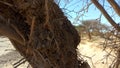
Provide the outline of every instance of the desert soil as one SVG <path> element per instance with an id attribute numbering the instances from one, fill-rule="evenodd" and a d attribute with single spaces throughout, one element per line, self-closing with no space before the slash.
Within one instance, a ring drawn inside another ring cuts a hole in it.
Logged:
<path id="1" fill-rule="evenodd" d="M 106 48 L 104 51 L 103 45 L 105 41 L 105 39 L 98 37 L 97 37 L 92 40 L 90 40 L 82 39 L 80 45 L 78 47 L 78 51 L 79 51 L 82 58 L 84 58 L 84 60 L 88 62 L 90 64 L 91 68 L 110 68 L 110 67 L 112 63 L 115 58 L 114 51 L 113 52 L 110 48 Z"/>
<path id="2" fill-rule="evenodd" d="M 82 39 L 82 40 L 80 44 L 79 46 L 78 44 L 78 49 L 79 53 L 84 60 L 88 62 L 90 64 L 91 68 L 109 68 L 109 67 L 111 64 L 114 58 L 112 58 L 114 57 L 109 55 L 108 57 L 108 53 L 105 51 L 103 51 L 102 44 L 104 41 L 104 39 L 95 40 L 91 41 L 85 40 L 87 39 Z M 14 48 L 7 38 L 0 38 L 0 68 L 11 68 L 15 67 L 12 65 L 18 61 L 23 58 Z M 27 68 L 28 64 L 26 61 L 25 63 L 19 66 L 18 68 Z M 108 48 L 108 52 L 110 51 Z"/>
<path id="3" fill-rule="evenodd" d="M 7 38 L 0 38 L 0 68 L 14 68 L 15 65 L 13 65 L 23 58 L 15 49 Z M 25 63 L 19 66 L 18 68 L 27 68 L 28 64 L 26 61 Z"/>

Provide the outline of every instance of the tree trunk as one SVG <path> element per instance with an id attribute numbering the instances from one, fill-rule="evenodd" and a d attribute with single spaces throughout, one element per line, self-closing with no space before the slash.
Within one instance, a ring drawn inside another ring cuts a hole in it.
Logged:
<path id="1" fill-rule="evenodd" d="M 91 35 L 91 31 L 90 33 L 89 29 L 87 29 L 87 34 L 90 41 L 92 39 Z"/>
<path id="2" fill-rule="evenodd" d="M 64 14 L 59 7 L 55 4 L 53 0 L 49 0 L 49 3 L 48 0 L 1 0 L 0 3 L 0 22 L 1 27 L 3 23 L 5 27 L 2 27 L 7 30 L 0 30 L 0 34 L 1 34 L 8 37 L 14 46 L 19 52 L 30 64 L 33 68 L 83 68 L 88 68 L 86 67 L 85 66 L 89 66 L 90 65 L 86 65 L 83 67 L 81 64 L 81 67 L 79 65 L 79 63 L 81 63 L 77 58 L 77 54 L 76 50 L 78 43 L 79 45 L 80 38 L 77 32 L 70 22 L 64 15 Z M 13 31 L 12 33 L 8 30 L 12 30 Z M 8 27 L 10 28 L 5 28 Z"/>

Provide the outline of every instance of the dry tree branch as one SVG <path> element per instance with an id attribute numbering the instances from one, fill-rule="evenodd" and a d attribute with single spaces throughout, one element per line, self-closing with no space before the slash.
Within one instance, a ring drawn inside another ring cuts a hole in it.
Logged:
<path id="1" fill-rule="evenodd" d="M 120 9 L 119 5 L 114 1 L 116 0 L 107 0 L 111 5 L 118 15 L 120 16 Z"/>
<path id="2" fill-rule="evenodd" d="M 119 25 L 116 24 L 116 23 L 110 16 L 102 6 L 97 0 L 91 0 L 94 4 L 103 14 L 109 22 L 116 30 L 120 31 L 120 29 Z"/>
<path id="3" fill-rule="evenodd" d="M 26 60 L 25 58 L 21 58 L 20 60 L 13 64 L 14 68 L 16 68 L 27 61 Z"/>
<path id="4" fill-rule="evenodd" d="M 58 3 L 59 6 L 61 1 L 61 0 L 59 0 Z"/>
<path id="5" fill-rule="evenodd" d="M 88 56 L 84 55 L 79 52 L 78 53 L 78 57 L 82 59 L 83 61 L 84 59 L 82 57 L 88 58 L 90 60 L 92 67 L 93 68 L 95 68 L 95 65 L 94 65 L 92 57 L 96 56 L 95 55 L 95 54 L 90 57 L 91 56 Z"/>
<path id="6" fill-rule="evenodd" d="M 82 56 L 89 59 L 92 65 L 92 68 L 96 68 L 93 62 L 93 61 L 92 57 L 96 55 L 94 55 L 91 57 L 84 55 L 81 54 L 81 56 Z"/>
<path id="7" fill-rule="evenodd" d="M 32 20 L 31 28 L 30 29 L 30 36 L 28 44 L 29 42 L 29 45 L 32 41 L 31 37 L 32 39 L 32 37 L 35 25 L 35 17 L 33 17 Z"/>
<path id="8" fill-rule="evenodd" d="M 89 7 L 93 4 L 90 2 L 91 3 L 87 3 L 87 5 L 83 7 L 80 11 L 77 12 L 78 14 L 75 18 L 73 23 L 77 23 L 75 22 L 79 21 L 79 19 L 82 15 L 83 17 L 85 13 L 88 12 Z M 80 13 L 83 12 L 82 14 Z"/>

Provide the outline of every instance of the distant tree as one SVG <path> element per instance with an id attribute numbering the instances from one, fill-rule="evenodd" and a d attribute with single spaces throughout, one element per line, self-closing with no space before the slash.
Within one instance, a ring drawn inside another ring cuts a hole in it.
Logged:
<path id="1" fill-rule="evenodd" d="M 109 27 L 106 25 L 102 24 L 97 20 L 84 20 L 86 21 L 82 21 L 82 22 L 77 28 L 77 30 L 81 32 L 82 33 L 86 33 L 88 36 L 90 40 L 92 37 L 92 35 L 99 36 L 103 36 L 103 34 L 109 30 Z"/>

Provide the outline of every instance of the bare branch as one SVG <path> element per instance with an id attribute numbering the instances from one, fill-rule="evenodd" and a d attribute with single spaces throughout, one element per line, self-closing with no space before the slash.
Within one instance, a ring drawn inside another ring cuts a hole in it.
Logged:
<path id="1" fill-rule="evenodd" d="M 99 4 L 97 0 L 91 0 L 94 4 L 103 14 L 109 22 L 116 30 L 120 31 L 120 29 L 119 25 L 116 24 L 116 23 L 110 16 L 106 11 L 101 5 L 102 4 Z"/>
<path id="2" fill-rule="evenodd" d="M 119 5 L 114 1 L 116 0 L 108 0 L 108 1 L 116 12 L 120 17 L 120 9 Z"/>

